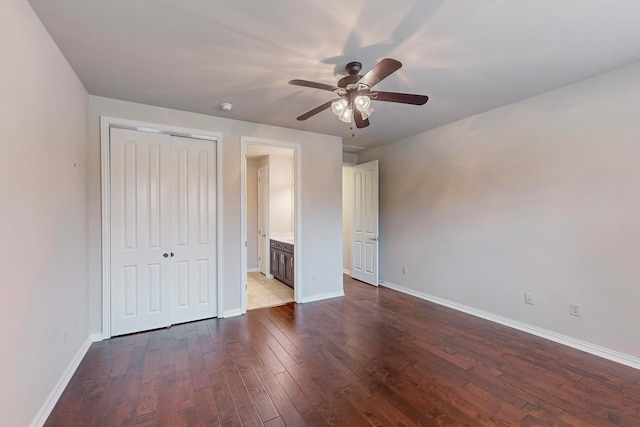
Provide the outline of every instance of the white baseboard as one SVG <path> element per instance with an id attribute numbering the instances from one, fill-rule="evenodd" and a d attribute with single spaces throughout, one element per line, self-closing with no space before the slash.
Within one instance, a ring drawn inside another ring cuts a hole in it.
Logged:
<path id="1" fill-rule="evenodd" d="M 104 337 L 102 333 L 92 333 L 89 338 L 91 342 L 99 342 L 108 338 Z"/>
<path id="2" fill-rule="evenodd" d="M 343 269 L 343 273 L 349 275 L 351 275 L 351 270 L 347 269 Z"/>
<path id="3" fill-rule="evenodd" d="M 332 292 L 323 294 L 319 294 L 310 296 L 303 298 L 298 302 L 303 303 L 307 303 L 317 301 L 344 296 L 344 291 L 339 291 L 335 292 Z"/>
<path id="4" fill-rule="evenodd" d="M 31 423 L 31 427 L 39 427 L 43 426 L 54 408 L 73 375 L 87 352 L 92 342 L 89 336 L 79 349 L 62 375 Z"/>
<path id="5" fill-rule="evenodd" d="M 603 347 L 554 332 L 488 312 L 438 297 L 417 291 L 386 281 L 380 281 L 380 285 L 403 293 L 466 313 L 487 320 L 494 322 L 553 341 L 627 366 L 640 370 L 640 359 L 614 350 Z"/>
<path id="6" fill-rule="evenodd" d="M 225 310 L 223 313 L 222 318 L 226 318 L 239 316 L 244 314 L 244 312 L 240 309 L 234 309 L 232 310 Z"/>
<path id="7" fill-rule="evenodd" d="M 247 268 L 247 273 L 254 273 L 259 272 L 259 269 L 257 268 Z"/>

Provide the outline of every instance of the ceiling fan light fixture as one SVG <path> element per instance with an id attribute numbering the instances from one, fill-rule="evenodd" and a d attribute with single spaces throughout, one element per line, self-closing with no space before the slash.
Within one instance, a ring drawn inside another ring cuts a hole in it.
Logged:
<path id="1" fill-rule="evenodd" d="M 362 119 L 365 120 L 369 118 L 374 110 L 374 109 L 370 107 L 365 110 L 361 110 Z"/>
<path id="2" fill-rule="evenodd" d="M 351 123 L 352 119 L 353 112 L 352 108 L 345 108 L 338 116 L 338 118 L 342 121 L 346 123 Z"/>
<path id="3" fill-rule="evenodd" d="M 340 116 L 348 106 L 346 99 L 339 99 L 341 100 L 334 101 L 331 106 L 333 112 L 338 116 Z"/>
<path id="4" fill-rule="evenodd" d="M 369 97 L 364 95 L 359 95 L 354 98 L 354 103 L 356 107 L 359 111 L 363 112 L 368 110 L 371 102 Z"/>

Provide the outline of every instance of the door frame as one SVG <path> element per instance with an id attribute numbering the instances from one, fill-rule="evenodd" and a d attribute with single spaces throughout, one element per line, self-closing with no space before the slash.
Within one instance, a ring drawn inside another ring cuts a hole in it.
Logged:
<path id="1" fill-rule="evenodd" d="M 302 145 L 297 143 L 246 136 L 241 136 L 240 152 L 241 174 L 241 195 L 240 199 L 241 211 L 241 239 L 240 243 L 241 251 L 241 269 L 240 273 L 245 286 L 241 293 L 241 307 L 242 313 L 246 313 L 247 301 L 247 218 L 246 205 L 245 201 L 247 196 L 247 164 L 246 157 L 248 144 L 271 146 L 282 148 L 294 149 L 294 208 L 295 212 L 294 223 L 294 234 L 295 238 L 294 251 L 294 302 L 300 302 L 303 294 L 302 291 L 303 285 L 300 279 L 302 276 L 301 272 L 303 248 L 302 231 Z"/>
<path id="2" fill-rule="evenodd" d="M 110 159 L 110 128 L 114 127 L 147 132 L 161 133 L 216 142 L 216 203 L 217 207 L 216 218 L 216 251 L 217 275 L 216 280 L 218 317 L 223 317 L 224 309 L 223 298 L 224 290 L 222 285 L 223 281 L 223 264 L 222 260 L 223 246 L 223 238 L 222 215 L 223 211 L 222 184 L 222 134 L 218 132 L 133 120 L 104 116 L 100 116 L 101 177 L 101 196 L 102 254 L 101 258 L 102 264 L 102 339 L 111 338 L 111 259 L 110 255 L 111 239 L 111 192 Z"/>
<path id="3" fill-rule="evenodd" d="M 260 269 L 260 256 L 258 262 L 258 272 L 265 274 L 267 278 L 274 278 L 270 273 L 270 268 L 271 258 L 269 252 L 270 247 L 267 236 L 269 235 L 269 194 L 268 190 L 269 182 L 269 167 L 268 165 L 258 169 L 257 174 L 260 179 L 260 172 L 264 170 L 266 171 L 265 177 L 266 183 L 266 194 L 263 195 L 263 200 L 266 200 L 262 207 L 265 223 L 264 231 L 266 236 L 264 246 L 262 249 L 262 255 L 266 257 L 264 262 L 265 266 L 265 272 L 263 273 Z M 260 255 L 260 228 L 258 231 L 258 254 Z M 259 181 L 258 186 L 258 202 L 260 201 L 261 186 Z M 260 223 L 261 218 L 260 217 L 260 203 L 258 203 L 258 223 Z"/>

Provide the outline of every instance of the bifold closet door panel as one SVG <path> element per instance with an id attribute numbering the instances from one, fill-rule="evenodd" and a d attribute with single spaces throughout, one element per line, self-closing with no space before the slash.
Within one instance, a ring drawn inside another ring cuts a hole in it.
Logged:
<path id="1" fill-rule="evenodd" d="M 111 209 L 111 264 L 110 268 L 111 278 L 111 334 L 117 335 L 167 326 L 171 324 L 171 258 L 163 256 L 170 252 L 171 240 L 170 205 L 170 136 L 159 134 L 112 128 L 110 141 Z"/>
<path id="2" fill-rule="evenodd" d="M 172 302 L 172 314 L 173 324 L 217 316 L 217 280 L 216 189 L 216 142 L 173 136 L 171 147 L 172 192 L 173 196 L 172 211 L 172 247 L 175 254 L 172 265 L 174 284 Z"/>

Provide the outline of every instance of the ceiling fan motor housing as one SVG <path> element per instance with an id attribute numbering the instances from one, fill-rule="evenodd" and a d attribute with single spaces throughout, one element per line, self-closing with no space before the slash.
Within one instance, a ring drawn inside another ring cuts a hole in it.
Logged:
<path id="1" fill-rule="evenodd" d="M 358 82 L 363 76 L 358 74 L 362 69 L 362 63 L 355 61 L 348 63 L 345 67 L 345 69 L 349 75 L 339 80 L 337 84 L 338 87 L 345 88 L 350 84 L 354 84 Z"/>

